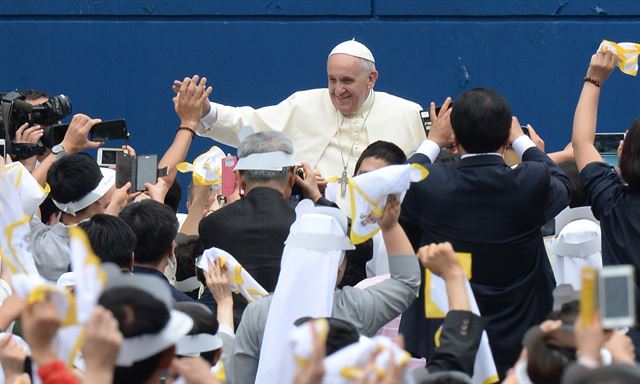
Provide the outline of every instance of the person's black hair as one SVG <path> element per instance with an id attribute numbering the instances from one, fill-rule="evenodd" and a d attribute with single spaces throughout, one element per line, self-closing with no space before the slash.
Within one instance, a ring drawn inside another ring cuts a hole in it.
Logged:
<path id="1" fill-rule="evenodd" d="M 457 164 L 460 160 L 460 155 L 456 154 L 445 148 L 441 150 L 436 159 L 433 163 L 450 164 Z"/>
<path id="2" fill-rule="evenodd" d="M 373 255 L 373 243 L 372 239 L 369 239 L 363 243 L 356 245 L 355 249 L 346 251 L 344 256 L 346 263 L 344 273 L 341 280 L 336 286 L 340 289 L 346 286 L 355 286 L 361 281 L 367 278 L 366 273 L 366 263 L 372 259 Z"/>
<path id="3" fill-rule="evenodd" d="M 81 199 L 98 186 L 103 176 L 98 165 L 95 160 L 85 153 L 74 153 L 63 157 L 57 160 L 52 164 L 47 173 L 47 182 L 51 189 L 50 196 L 59 203 L 65 203 L 77 201 Z"/>
<path id="4" fill-rule="evenodd" d="M 132 287 L 117 287 L 104 291 L 97 303 L 110 311 L 118 322 L 120 331 L 125 338 L 158 333 L 165 327 L 169 320 L 170 314 L 164 303 L 146 292 Z M 113 383 L 137 384 L 146 382 L 157 369 L 165 349 L 143 360 L 139 361 L 128 367 L 115 367 Z"/>
<path id="5" fill-rule="evenodd" d="M 572 300 L 563 304 L 559 310 L 550 313 L 547 318 L 550 320 L 561 320 L 563 325 L 573 325 L 575 322 L 579 313 L 580 305 L 580 300 Z"/>
<path id="6" fill-rule="evenodd" d="M 364 159 L 372 157 L 386 161 L 390 165 L 397 165 L 402 164 L 407 160 L 406 156 L 400 147 L 390 142 L 380 140 L 374 142 L 367 146 L 358 159 L 355 165 L 354 172 L 356 175 Z"/>
<path id="7" fill-rule="evenodd" d="M 174 309 L 178 310 L 188 315 L 193 321 L 193 326 L 187 335 L 207 334 L 214 335 L 218 332 L 219 324 L 214 313 L 213 313 L 203 304 L 192 302 L 179 302 L 174 304 Z M 199 353 L 200 357 L 204 359 L 209 363 L 214 364 L 214 360 L 219 349 Z"/>
<path id="8" fill-rule="evenodd" d="M 204 247 L 198 235 L 185 235 L 181 233 L 178 233 L 176 239 L 176 246 L 174 252 L 177 261 L 176 276 L 176 280 L 179 281 L 185 280 L 196 275 L 196 271 L 195 262 L 198 256 L 202 255 L 204 251 Z M 189 292 L 184 292 L 189 296 L 197 300 L 198 288 L 193 291 Z"/>
<path id="9" fill-rule="evenodd" d="M 627 132 L 624 141 L 621 155 L 619 161 L 619 167 L 623 180 L 628 184 L 631 189 L 640 190 L 640 117 L 632 123 Z"/>
<path id="10" fill-rule="evenodd" d="M 590 205 L 586 195 L 583 188 L 576 162 L 574 161 L 567 161 L 559 164 L 560 169 L 566 174 L 569 179 L 570 186 L 571 190 L 571 200 L 568 207 L 572 208 Z"/>
<path id="11" fill-rule="evenodd" d="M 572 326 L 565 326 L 546 332 L 542 331 L 539 326 L 535 326 L 528 331 L 524 338 L 524 344 L 527 349 L 527 373 L 532 382 L 539 383 L 560 384 L 565 367 L 571 362 L 576 360 L 576 356 L 575 339 Z"/>
<path id="12" fill-rule="evenodd" d="M 326 342 L 326 357 L 347 346 L 359 341 L 360 336 L 355 326 L 351 323 L 345 320 L 332 317 L 327 317 L 326 319 L 328 323 L 328 332 Z M 297 319 L 294 323 L 297 327 L 313 319 L 312 317 L 304 317 Z"/>
<path id="13" fill-rule="evenodd" d="M 504 145 L 508 139 L 512 120 L 512 112 L 507 100 L 495 90 L 483 88 L 475 88 L 464 92 L 455 100 L 451 115 L 451 124 L 457 140 L 467 153 L 483 153 L 494 152 Z"/>
<path id="14" fill-rule="evenodd" d="M 176 177 L 173 183 L 169 189 L 165 197 L 164 202 L 167 205 L 176 213 L 178 210 L 182 197 L 182 187 L 177 177 Z"/>
<path id="15" fill-rule="evenodd" d="M 49 220 L 52 215 L 55 214 L 57 215 L 60 211 L 57 207 L 53 202 L 53 199 L 48 194 L 44 201 L 39 205 L 41 221 L 45 224 L 49 224 Z"/>
<path id="16" fill-rule="evenodd" d="M 129 204 L 122 210 L 119 216 L 122 219 L 133 229 L 137 239 L 137 243 L 135 248 L 134 261 L 137 264 L 157 264 L 170 249 L 178 231 L 178 222 L 174 212 L 167 205 L 148 199 L 142 201 Z"/>
<path id="17" fill-rule="evenodd" d="M 137 242 L 136 235 L 128 224 L 120 218 L 115 216 L 104 214 L 96 214 L 91 219 L 79 222 L 79 227 L 85 231 L 95 254 L 99 257 L 102 262 L 111 262 L 122 268 L 127 270 L 131 267 L 133 259 L 133 254 Z"/>
<path id="18" fill-rule="evenodd" d="M 20 92 L 24 97 L 25 95 L 25 100 L 29 101 L 36 100 L 40 98 L 44 98 L 49 99 L 49 98 L 48 94 L 43 91 L 35 89 L 24 89 L 26 90 L 21 90 Z"/>

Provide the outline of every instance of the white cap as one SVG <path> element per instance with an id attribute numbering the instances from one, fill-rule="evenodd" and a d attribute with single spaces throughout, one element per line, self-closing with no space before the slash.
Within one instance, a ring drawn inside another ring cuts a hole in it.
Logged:
<path id="1" fill-rule="evenodd" d="M 355 37 L 354 39 L 343 42 L 339 44 L 330 52 L 329 56 L 336 54 L 345 54 L 367 60 L 375 63 L 374 57 L 370 50 L 363 44 L 359 42 L 355 41 Z"/>

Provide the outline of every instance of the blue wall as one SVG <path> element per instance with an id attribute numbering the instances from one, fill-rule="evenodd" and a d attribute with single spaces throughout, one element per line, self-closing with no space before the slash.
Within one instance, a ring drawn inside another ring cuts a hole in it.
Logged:
<path id="1" fill-rule="evenodd" d="M 132 144 L 141 153 L 163 152 L 170 142 L 178 122 L 172 108 L 171 80 L 194 74 L 205 75 L 214 89 L 213 99 L 222 103 L 258 106 L 273 104 L 299 89 L 322 87 L 326 84 L 325 59 L 333 45 L 356 36 L 374 52 L 381 75 L 376 87 L 423 104 L 479 86 L 498 88 L 510 101 L 514 111 L 523 123 L 531 123 L 545 139 L 548 149 L 557 150 L 569 141 L 573 112 L 590 56 L 603 38 L 615 41 L 640 41 L 640 2 L 627 0 L 526 0 L 167 0 L 126 0 L 112 1 L 88 0 L 25 1 L 4 3 L 0 15 L 0 51 L 3 59 L 0 89 L 40 88 L 52 94 L 65 93 L 72 98 L 74 111 L 105 119 L 125 117 L 133 136 Z M 607 84 L 601 101 L 600 130 L 617 132 L 626 128 L 635 116 L 640 84 L 636 78 L 616 72 Z M 201 138 L 193 144 L 189 160 L 213 143 Z"/>

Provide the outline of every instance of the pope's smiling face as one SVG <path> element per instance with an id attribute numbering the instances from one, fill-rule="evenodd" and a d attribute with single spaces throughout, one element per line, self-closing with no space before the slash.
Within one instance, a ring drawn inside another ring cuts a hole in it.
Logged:
<path id="1" fill-rule="evenodd" d="M 346 54 L 335 54 L 330 56 L 327 63 L 328 85 L 331 100 L 336 109 L 346 116 L 350 116 L 356 113 L 366 99 L 369 92 L 373 87 L 377 78 L 378 74 L 376 70 L 367 71 L 363 65 L 363 60 Z"/>

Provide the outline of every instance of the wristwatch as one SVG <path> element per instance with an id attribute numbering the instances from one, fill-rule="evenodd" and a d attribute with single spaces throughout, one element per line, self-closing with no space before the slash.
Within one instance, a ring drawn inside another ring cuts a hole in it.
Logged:
<path id="1" fill-rule="evenodd" d="M 51 149 L 51 150 L 54 155 L 58 155 L 62 153 L 65 153 L 65 151 L 64 147 L 60 144 L 55 144 Z"/>

